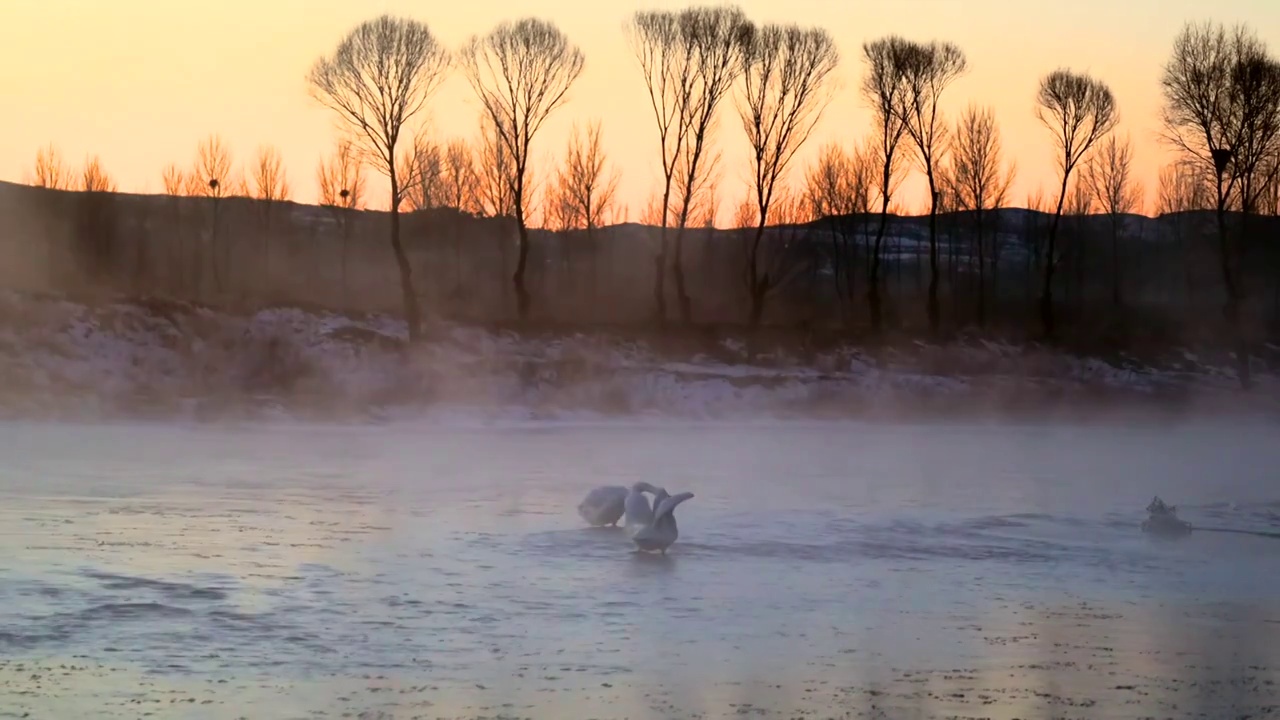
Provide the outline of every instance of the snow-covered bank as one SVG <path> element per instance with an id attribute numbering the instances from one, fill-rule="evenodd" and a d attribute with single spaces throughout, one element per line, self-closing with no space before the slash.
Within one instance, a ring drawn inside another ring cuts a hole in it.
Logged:
<path id="1" fill-rule="evenodd" d="M 585 419 L 607 417 L 718 418 L 887 416 L 907 412 L 1014 412 L 1145 405 L 1191 409 L 1246 409 L 1273 413 L 1280 409 L 1280 386 L 1274 373 L 1259 370 L 1255 389 L 1241 395 L 1228 359 L 1209 364 L 1187 351 L 1158 368 L 983 341 L 943 346 L 916 344 L 873 356 L 852 347 L 806 360 L 775 354 L 750 358 L 739 342 L 723 340 L 715 356 L 661 357 L 644 343 L 583 333 L 546 341 L 467 327 L 442 327 L 427 345 L 405 353 L 403 322 L 385 316 L 349 317 L 289 308 L 265 309 L 244 317 L 173 302 L 120 302 L 90 306 L 58 299 L 41 299 L 9 293 L 0 295 L 0 408 L 11 417 L 69 418 L 150 417 L 257 417 L 517 419 Z"/>

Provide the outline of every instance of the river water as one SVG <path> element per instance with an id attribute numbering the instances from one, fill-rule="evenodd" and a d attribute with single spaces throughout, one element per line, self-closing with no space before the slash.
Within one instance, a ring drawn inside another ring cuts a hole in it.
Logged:
<path id="1" fill-rule="evenodd" d="M 1280 540 L 1255 535 L 1200 532 L 1179 540 L 1156 541 L 1137 530 L 1147 503 L 1158 493 L 1198 526 L 1280 532 L 1280 432 L 1262 425 L 675 424 L 654 422 L 471 427 L 266 425 L 218 426 L 5 424 L 0 433 L 0 717 L 73 718 L 535 717 L 539 718 L 814 717 L 1265 717 L 1280 712 Z M 573 508 L 591 486 L 643 480 L 697 496 L 679 507 L 680 538 L 666 557 L 636 554 L 619 530 L 585 528 Z"/>

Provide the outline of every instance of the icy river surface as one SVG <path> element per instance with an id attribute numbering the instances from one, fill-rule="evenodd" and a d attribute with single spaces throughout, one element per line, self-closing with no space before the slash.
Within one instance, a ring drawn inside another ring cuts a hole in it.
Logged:
<path id="1" fill-rule="evenodd" d="M 1280 714 L 1280 538 L 1280 458 L 1275 425 L 718 424 L 652 423 L 413 426 L 0 424 L 0 718 L 459 718 L 984 717 L 995 718 L 1266 717 Z M 588 529 L 573 508 L 591 486 L 640 481 L 697 495 L 677 510 L 681 537 L 666 557 L 637 554 L 619 529 Z M 1163 542 L 1139 532 L 1145 506 L 1157 493 L 1203 532 Z"/>

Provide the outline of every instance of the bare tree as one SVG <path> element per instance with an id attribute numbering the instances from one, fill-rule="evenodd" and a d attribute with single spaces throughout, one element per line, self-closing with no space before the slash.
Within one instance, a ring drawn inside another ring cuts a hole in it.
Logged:
<path id="1" fill-rule="evenodd" d="M 1159 175 L 1155 212 L 1161 220 L 1171 225 L 1183 258 L 1183 271 L 1185 292 L 1188 303 L 1193 303 L 1195 295 L 1195 253 L 1190 241 L 1190 220 L 1188 212 L 1210 209 L 1214 206 L 1212 180 L 1206 176 L 1205 169 L 1199 162 L 1188 159 L 1184 157 L 1163 167 Z"/>
<path id="2" fill-rule="evenodd" d="M 224 288 L 223 268 L 230 272 L 230 250 L 222 246 L 219 230 L 219 201 L 233 192 L 235 181 L 232 177 L 233 161 L 231 152 L 217 133 L 208 136 L 198 144 L 192 168 L 186 175 L 186 194 L 195 197 L 203 197 L 211 199 L 212 213 L 208 245 L 213 284 L 216 292 L 221 293 Z M 199 269 L 198 255 L 193 257 Z"/>
<path id="3" fill-rule="evenodd" d="M 198 145 L 192 169 L 187 176 L 187 194 L 216 198 L 220 198 L 229 195 L 233 184 L 232 172 L 233 166 L 232 154 L 219 135 L 211 134 Z"/>
<path id="4" fill-rule="evenodd" d="M 947 148 L 947 126 L 940 117 L 939 102 L 945 89 L 967 70 L 967 60 L 960 48 L 952 43 L 935 41 L 926 44 L 911 42 L 902 47 L 902 71 L 905 78 L 906 90 L 897 108 L 906 132 L 915 147 L 920 165 L 925 173 L 930 194 L 929 231 L 930 280 L 928 289 L 927 312 L 931 330 L 937 332 L 940 326 L 939 283 L 937 236 L 937 219 L 941 190 L 935 170 L 939 169 Z"/>
<path id="5" fill-rule="evenodd" d="M 351 133 L 373 167 L 387 176 L 390 184 L 390 239 L 399 270 L 402 298 L 410 342 L 421 340 L 421 314 L 413 282 L 411 266 L 401 241 L 399 210 L 405 191 L 398 170 L 398 147 L 408 127 L 423 111 L 428 99 L 443 79 L 450 66 L 450 55 L 425 24 L 411 19 L 385 14 L 356 26 L 339 44 L 332 55 L 316 60 L 308 77 L 313 98 L 334 112 Z"/>
<path id="6" fill-rule="evenodd" d="M 737 206 L 734 217 L 734 225 L 742 239 L 744 256 L 754 256 L 757 266 L 746 265 L 743 274 L 744 288 L 750 297 L 760 291 L 754 274 L 757 269 L 770 278 L 767 294 L 784 289 L 804 275 L 812 265 L 813 253 L 809 251 L 807 224 L 812 218 L 805 196 L 778 184 L 770 201 L 775 223 L 767 229 L 762 243 L 759 216 L 760 210 L 756 189 L 749 187 L 746 196 Z M 763 300 L 758 305 L 753 301 L 749 309 L 752 314 L 763 312 Z M 748 323 L 753 327 L 758 325 L 762 318 L 748 316 Z"/>
<path id="7" fill-rule="evenodd" d="M 848 301 L 852 305 L 855 301 L 857 247 L 855 227 L 861 226 L 870 212 L 877 172 L 874 145 L 867 141 L 847 152 L 839 143 L 828 142 L 822 149 L 817 160 L 806 174 L 806 195 L 809 213 L 813 218 L 826 221 L 830 238 L 830 252 L 833 284 L 837 298 Z"/>
<path id="8" fill-rule="evenodd" d="M 95 155 L 87 159 L 81 174 L 81 189 L 88 192 L 116 192 L 117 188 L 116 183 L 105 170 L 102 166 L 99 157 Z"/>
<path id="9" fill-rule="evenodd" d="M 1251 385 L 1248 351 L 1239 314 L 1244 292 L 1239 279 L 1240 249 L 1228 237 L 1226 215 L 1233 199 L 1246 214 L 1252 212 L 1265 183 L 1258 183 L 1258 169 L 1265 167 L 1268 156 L 1280 151 L 1280 63 L 1270 56 L 1264 43 L 1243 24 L 1229 30 L 1219 23 L 1186 24 L 1177 38 L 1161 79 L 1164 102 L 1162 117 L 1166 141 L 1202 167 L 1213 179 L 1218 229 L 1218 259 L 1227 301 L 1223 310 L 1235 340 L 1239 379 L 1243 388 Z"/>
<path id="10" fill-rule="evenodd" d="M 708 186 L 707 177 L 713 170 L 708 156 L 711 133 L 721 100 L 728 93 L 741 69 L 742 35 L 750 24 L 740 9 L 730 6 L 688 8 L 681 11 L 638 11 L 624 28 L 644 76 L 659 135 L 664 184 L 658 207 L 661 211 L 659 252 L 655 260 L 655 310 L 659 323 L 666 320 L 665 281 L 669 255 L 681 317 L 686 324 L 692 320 L 692 302 L 687 290 L 683 266 L 683 233 Z M 669 247 L 667 235 L 674 214 L 675 232 L 673 247 Z"/>
<path id="11" fill-rule="evenodd" d="M 35 186 L 52 189 L 68 189 L 71 182 L 71 175 L 64 162 L 60 153 L 54 145 L 50 144 L 44 148 L 39 149 L 36 156 L 33 183 Z"/>
<path id="12" fill-rule="evenodd" d="M 1183 159 L 1166 165 L 1160 170 L 1155 212 L 1158 216 L 1200 210 L 1212 209 L 1214 202 L 1210 185 L 1201 167 Z"/>
<path id="13" fill-rule="evenodd" d="M 478 184 L 478 199 L 483 212 L 492 217 L 515 217 L 514 196 L 508 179 L 513 171 L 512 156 L 499 136 L 495 124 L 486 113 L 482 113 L 478 163 L 476 168 Z"/>
<path id="14" fill-rule="evenodd" d="M 337 143 L 332 155 L 327 159 L 322 158 L 317 168 L 317 179 L 320 191 L 320 200 L 322 205 L 352 209 L 362 209 L 365 190 L 365 179 L 361 159 L 351 140 L 344 138 Z"/>
<path id="15" fill-rule="evenodd" d="M 448 144 L 444 151 L 441 183 L 442 201 L 445 205 L 470 214 L 479 214 L 481 210 L 479 191 L 479 183 L 474 154 L 471 147 L 465 140 L 455 139 Z"/>
<path id="16" fill-rule="evenodd" d="M 1110 134 L 1118 122 L 1118 113 L 1114 96 L 1106 84 L 1085 74 L 1059 68 L 1042 78 L 1037 95 L 1036 117 L 1053 134 L 1061 178 L 1059 198 L 1048 236 L 1040 301 L 1040 317 L 1046 337 L 1054 337 L 1053 278 L 1058 261 L 1056 243 L 1059 226 L 1072 174 L 1079 163 L 1100 140 Z"/>
<path id="17" fill-rule="evenodd" d="M 422 135 L 416 135 L 409 151 L 401 156 L 399 173 L 405 188 L 405 203 L 411 211 L 425 210 L 439 206 L 443 200 L 443 180 L 444 168 L 442 151 L 438 144 L 432 142 Z"/>
<path id="18" fill-rule="evenodd" d="M 290 189 L 281 156 L 276 148 L 272 146 L 264 146 L 259 149 L 253 175 L 252 196 L 260 200 L 273 201 L 281 201 L 288 200 L 290 196 Z"/>
<path id="19" fill-rule="evenodd" d="M 830 34 L 819 28 L 808 29 L 793 25 L 770 24 L 757 29 L 749 25 L 743 40 L 742 101 L 739 108 L 742 124 L 751 149 L 752 193 L 756 208 L 756 228 L 746 254 L 745 274 L 750 304 L 748 325 L 754 329 L 762 319 L 766 297 L 784 279 L 761 266 L 760 249 L 776 190 L 794 155 L 808 138 L 830 99 L 828 82 L 839 62 L 839 53 Z"/>
<path id="20" fill-rule="evenodd" d="M 873 332 L 879 333 L 883 327 L 883 312 L 880 276 L 883 240 L 886 232 L 892 194 L 900 181 L 899 172 L 902 160 L 897 150 L 907 127 L 899 110 L 909 91 L 905 67 L 910 44 L 896 35 L 863 44 L 863 54 L 869 68 L 860 88 L 864 99 L 872 109 L 878 163 L 880 167 L 879 193 L 881 201 L 880 218 L 868 264 L 868 304 Z"/>
<path id="21" fill-rule="evenodd" d="M 584 55 L 554 24 L 532 17 L 514 22 L 503 22 L 484 37 L 473 37 L 462 53 L 463 66 L 501 145 L 510 156 L 510 170 L 505 179 L 510 189 L 519 236 L 518 260 L 512 281 L 515 290 L 518 316 L 526 320 L 532 301 L 525 283 L 529 243 L 525 212 L 529 197 L 531 144 L 547 117 L 566 101 L 568 91 L 584 69 Z"/>
<path id="22" fill-rule="evenodd" d="M 620 174 L 616 169 L 606 172 L 607 160 L 602 143 L 600 125 L 598 121 L 590 123 L 584 131 L 575 125 L 572 130 L 565 163 L 558 173 L 554 184 L 571 220 L 569 227 L 585 229 L 589 243 L 594 241 L 594 230 L 601 227 L 616 204 L 616 195 Z"/>
<path id="23" fill-rule="evenodd" d="M 974 244 L 978 257 L 977 322 L 980 327 L 985 326 L 986 316 L 987 263 L 990 257 L 992 278 L 999 276 L 995 248 L 988 254 L 985 229 L 986 213 L 1004 205 L 1016 171 L 1013 164 L 1003 168 L 1001 136 L 992 109 L 970 105 L 957 121 L 953 136 L 950 160 L 947 170 L 948 183 L 943 187 L 958 209 L 972 211 L 975 224 L 975 237 Z"/>
<path id="24" fill-rule="evenodd" d="M 572 130 L 564 164 L 557 172 L 547 193 L 547 209 L 555 215 L 554 225 L 560 230 L 580 229 L 584 231 L 583 247 L 589 258 L 591 280 L 593 287 L 597 277 L 596 264 L 598 253 L 596 231 L 609 221 L 616 208 L 616 197 L 620 174 L 617 169 L 606 170 L 607 160 L 603 145 L 599 121 L 593 121 L 584 129 L 575 124 Z"/>
<path id="25" fill-rule="evenodd" d="M 175 163 L 171 163 L 163 169 L 162 178 L 165 195 L 176 196 L 185 195 L 188 183 L 185 172 Z"/>
<path id="26" fill-rule="evenodd" d="M 1121 139 L 1112 135 L 1088 157 L 1084 171 L 1084 181 L 1096 205 L 1109 216 L 1111 235 L 1112 303 L 1118 307 L 1122 304 L 1122 266 L 1119 247 L 1121 231 L 1125 221 L 1123 217 L 1136 211 L 1142 200 L 1141 188 L 1136 184 L 1132 175 L 1132 145 L 1128 138 Z"/>

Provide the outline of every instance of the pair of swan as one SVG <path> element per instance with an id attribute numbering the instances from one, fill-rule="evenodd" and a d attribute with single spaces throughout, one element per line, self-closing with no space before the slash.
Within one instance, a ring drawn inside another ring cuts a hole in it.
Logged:
<path id="1" fill-rule="evenodd" d="M 651 552 L 657 551 L 664 554 L 679 536 L 674 511 L 679 504 L 695 496 L 692 492 L 686 492 L 671 496 L 666 490 L 642 481 L 633 484 L 630 488 L 622 486 L 604 486 L 593 489 L 579 505 L 577 509 L 581 517 L 593 526 L 617 526 L 618 521 L 624 518 L 623 529 L 640 550 Z M 652 494 L 654 498 L 651 505 L 646 493 Z"/>

